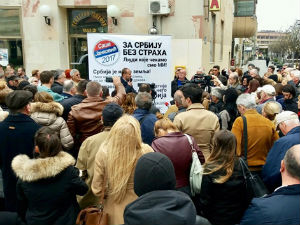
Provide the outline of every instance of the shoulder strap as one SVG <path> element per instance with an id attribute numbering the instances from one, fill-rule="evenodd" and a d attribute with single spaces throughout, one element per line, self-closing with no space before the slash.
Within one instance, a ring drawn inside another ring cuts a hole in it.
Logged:
<path id="1" fill-rule="evenodd" d="M 243 122 L 243 139 L 244 143 L 243 141 L 244 147 L 244 157 L 247 163 L 247 150 L 248 144 L 247 129 L 247 121 L 245 116 L 242 116 Z"/>
<path id="2" fill-rule="evenodd" d="M 195 152 L 196 151 L 193 145 L 193 144 L 192 140 L 190 136 L 186 134 L 184 134 L 187 138 L 192 150 L 190 151 Z"/>
<path id="3" fill-rule="evenodd" d="M 100 203 L 102 206 L 103 208 L 104 204 L 104 199 L 106 188 L 106 186 L 107 176 L 105 172 L 103 183 L 103 188 L 100 198 Z"/>

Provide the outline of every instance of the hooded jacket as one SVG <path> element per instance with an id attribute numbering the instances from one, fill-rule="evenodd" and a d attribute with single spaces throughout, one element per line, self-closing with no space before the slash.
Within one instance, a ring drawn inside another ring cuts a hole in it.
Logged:
<path id="1" fill-rule="evenodd" d="M 19 155 L 14 158 L 12 162 L 12 168 L 16 175 L 19 179 L 17 185 L 17 194 L 19 209 L 19 215 L 26 220 L 27 224 L 53 224 L 57 225 L 74 224 L 78 213 L 79 213 L 79 206 L 76 200 L 76 195 L 82 195 L 86 193 L 89 187 L 79 178 L 77 169 L 73 166 L 75 162 L 74 158 L 66 152 L 61 152 L 56 155 L 57 156 L 44 158 L 32 159 L 25 155 Z"/>
<path id="2" fill-rule="evenodd" d="M 63 108 L 62 105 L 56 102 L 45 103 L 41 102 L 36 102 L 31 104 L 31 118 L 37 123 L 43 126 L 46 126 L 55 131 L 58 132 L 62 144 L 64 148 L 68 150 L 72 148 L 73 146 L 73 138 L 64 119 L 61 116 L 63 112 Z"/>
<path id="3" fill-rule="evenodd" d="M 173 190 L 175 189 L 176 182 L 174 169 L 172 163 L 167 156 L 157 152 L 155 153 L 149 153 L 142 156 L 138 161 L 135 172 L 134 179 L 134 191 L 139 197 L 138 199 L 131 203 L 125 208 L 124 215 L 125 224 L 136 225 L 134 224 L 153 225 L 159 224 L 170 225 L 180 225 L 187 224 L 191 225 L 195 224 L 196 216 L 196 210 L 194 205 L 189 196 L 182 192 Z"/>

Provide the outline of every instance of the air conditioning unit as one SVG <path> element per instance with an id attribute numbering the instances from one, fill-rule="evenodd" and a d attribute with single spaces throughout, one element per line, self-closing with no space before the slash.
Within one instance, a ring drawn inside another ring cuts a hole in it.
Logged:
<path id="1" fill-rule="evenodd" d="M 149 13 L 153 15 L 166 15 L 170 13 L 170 9 L 168 0 L 149 0 Z"/>

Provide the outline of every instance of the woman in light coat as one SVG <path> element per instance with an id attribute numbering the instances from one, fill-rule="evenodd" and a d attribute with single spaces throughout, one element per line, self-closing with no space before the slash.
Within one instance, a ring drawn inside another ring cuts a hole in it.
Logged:
<path id="1" fill-rule="evenodd" d="M 128 115 L 124 115 L 113 126 L 105 141 L 104 141 L 96 155 L 94 169 L 94 175 L 91 187 L 94 194 L 99 197 L 101 196 L 104 186 L 106 187 L 105 194 L 107 196 L 104 202 L 104 211 L 109 214 L 109 224 L 113 225 L 118 224 L 124 224 L 123 214 L 125 206 L 137 199 L 137 195 L 134 193 L 133 184 L 134 172 L 137 161 L 143 154 L 153 151 L 151 147 L 143 143 L 142 142 L 140 127 L 139 122 L 133 117 Z"/>
<path id="2" fill-rule="evenodd" d="M 61 116 L 64 110 L 62 105 L 54 101 L 52 96 L 46 92 L 38 92 L 34 97 L 34 103 L 31 103 L 31 118 L 37 123 L 43 126 L 46 126 L 55 131 L 58 132 L 63 148 L 67 150 L 71 149 L 73 146 L 73 138 L 64 119 Z"/>

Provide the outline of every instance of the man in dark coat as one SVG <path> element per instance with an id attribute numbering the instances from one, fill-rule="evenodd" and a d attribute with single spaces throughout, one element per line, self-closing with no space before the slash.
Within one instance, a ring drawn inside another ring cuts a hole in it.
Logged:
<path id="1" fill-rule="evenodd" d="M 65 79 L 66 81 L 66 76 L 64 71 L 59 69 L 57 69 L 54 74 L 55 74 L 54 77 L 54 82 L 51 87 L 51 89 L 52 91 L 57 93 L 61 95 L 63 92 L 63 86 Z"/>
<path id="2" fill-rule="evenodd" d="M 300 224 L 300 179 L 300 145 L 295 145 L 287 151 L 285 157 L 281 162 L 281 166 L 280 170 L 282 179 L 282 185 L 278 188 L 271 194 L 265 197 L 259 198 L 254 198 L 245 213 L 240 223 L 242 225 L 251 224 L 274 224 L 272 225 L 281 224 L 286 224 L 293 225 Z"/>
<path id="3" fill-rule="evenodd" d="M 63 115 L 61 116 L 63 117 L 65 121 L 67 121 L 69 112 L 71 111 L 71 107 L 74 105 L 76 105 L 82 102 L 82 100 L 86 98 L 86 86 L 88 82 L 87 80 L 81 80 L 78 84 L 76 88 L 76 90 L 77 90 L 75 95 L 67 99 L 65 99 L 59 103 L 64 107 Z"/>
<path id="4" fill-rule="evenodd" d="M 133 88 L 131 74 L 132 73 L 130 69 L 126 68 L 123 68 L 122 71 L 121 82 L 123 85 L 125 89 L 127 95 L 127 93 L 129 93 L 134 92 L 132 93 L 137 93 L 135 89 Z"/>
<path id="5" fill-rule="evenodd" d="M 6 211 L 16 211 L 16 185 L 17 179 L 13 172 L 11 168 L 11 162 L 14 157 L 19 154 L 25 154 L 31 157 L 33 152 L 34 146 L 34 136 L 36 132 L 40 127 L 35 121 L 31 119 L 29 115 L 30 111 L 30 107 L 29 102 L 32 100 L 33 96 L 31 92 L 22 90 L 19 90 L 12 92 L 6 96 L 6 103 L 10 111 L 10 113 L 4 121 L 0 123 L 0 144 L 0 163 L 2 172 L 4 189 L 5 203 L 5 207 Z"/>
<path id="6" fill-rule="evenodd" d="M 161 153 L 155 152 L 144 154 L 138 161 L 135 169 L 134 182 L 134 190 L 138 197 L 139 198 L 126 206 L 124 213 L 124 220 L 126 225 L 148 224 L 156 225 L 160 224 L 169 225 L 177 224 L 178 225 L 188 225 L 195 224 L 196 218 L 196 209 L 190 197 L 184 193 L 179 191 L 175 191 L 176 182 L 174 168 L 169 158 Z"/>
<path id="7" fill-rule="evenodd" d="M 144 143 L 151 145 L 152 142 L 154 138 L 154 125 L 157 120 L 156 116 L 150 112 L 150 109 L 152 105 L 152 98 L 150 94 L 146 92 L 139 92 L 135 100 L 136 100 L 136 104 L 138 108 L 134 111 L 133 116 L 134 117 L 138 120 L 141 126 L 141 129 L 142 139 Z"/>
<path id="8" fill-rule="evenodd" d="M 267 156 L 266 162 L 263 168 L 262 173 L 262 177 L 264 182 L 268 188 L 272 192 L 276 188 L 280 186 L 281 184 L 280 165 L 281 161 L 286 153 L 288 149 L 295 145 L 300 144 L 300 123 L 298 119 L 298 115 L 296 113 L 289 111 L 284 111 L 276 116 L 276 125 L 282 132 L 285 136 L 277 140 L 272 147 Z"/>

